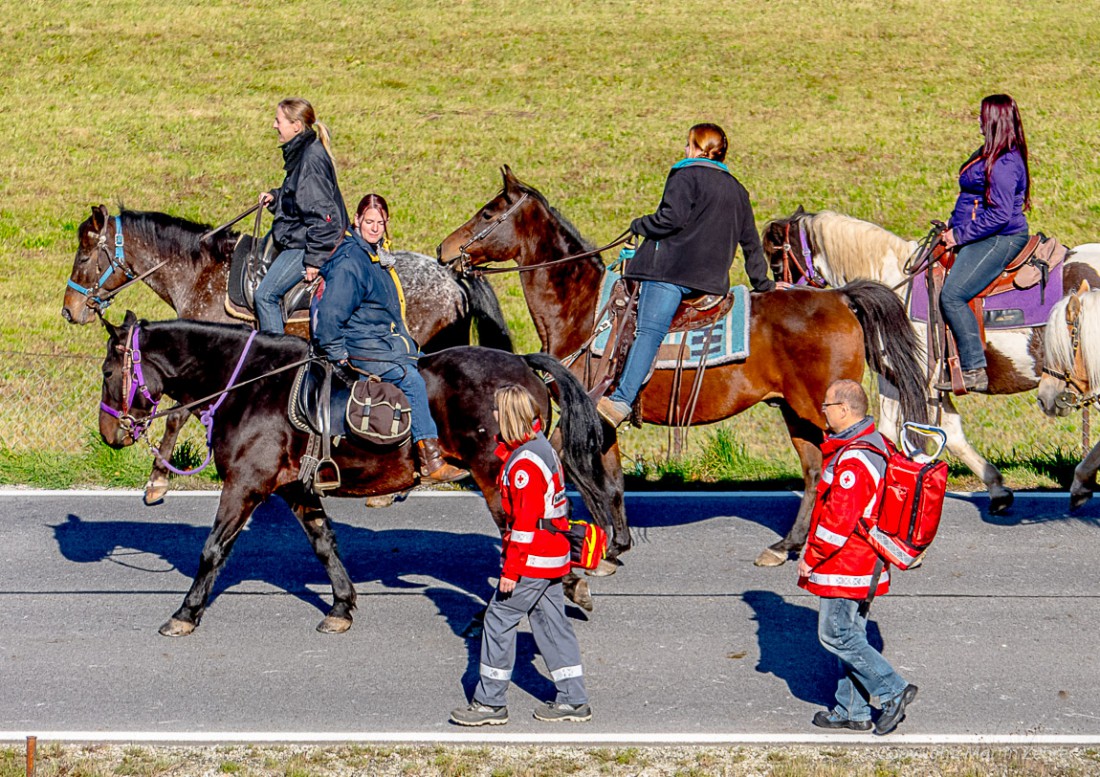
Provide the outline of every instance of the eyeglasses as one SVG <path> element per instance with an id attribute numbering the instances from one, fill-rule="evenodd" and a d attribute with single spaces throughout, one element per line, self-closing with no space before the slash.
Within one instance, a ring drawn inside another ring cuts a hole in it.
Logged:
<path id="1" fill-rule="evenodd" d="M 820 406 L 823 412 L 827 407 L 833 406 L 842 405 L 846 404 L 843 402 L 826 402 Z"/>

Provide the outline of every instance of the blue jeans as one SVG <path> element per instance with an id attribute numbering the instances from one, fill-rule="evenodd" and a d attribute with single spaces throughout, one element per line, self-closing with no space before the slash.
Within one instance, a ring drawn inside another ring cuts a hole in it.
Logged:
<path id="1" fill-rule="evenodd" d="M 287 249 L 278 254 L 256 290 L 254 297 L 254 305 L 260 332 L 282 333 L 285 331 L 281 302 L 286 293 L 303 279 L 305 250 L 301 249 Z"/>
<path id="2" fill-rule="evenodd" d="M 823 647 L 838 659 L 841 675 L 835 696 L 837 704 L 834 709 L 837 715 L 853 721 L 870 721 L 871 713 L 870 701 L 876 697 L 880 705 L 898 697 L 908 685 L 883 656 L 868 643 L 866 633 L 867 619 L 858 615 L 860 600 L 821 597 L 819 606 L 818 637 Z"/>
<path id="3" fill-rule="evenodd" d="M 669 331 L 673 317 L 685 294 L 693 293 L 692 289 L 667 282 L 651 281 L 640 281 L 640 288 L 637 312 L 637 330 L 617 386 L 610 398 L 615 401 L 633 405 L 656 356 L 661 343 Z"/>
<path id="4" fill-rule="evenodd" d="M 426 438 L 438 438 L 438 430 L 430 412 L 425 381 L 414 364 L 403 365 L 392 362 L 385 362 L 353 360 L 354 366 L 400 388 L 409 400 L 411 411 L 411 432 L 413 443 Z"/>
<path id="5" fill-rule="evenodd" d="M 947 276 L 939 299 L 943 315 L 955 337 L 959 353 L 960 366 L 966 371 L 986 367 L 986 360 L 978 323 L 968 303 L 990 284 L 1026 244 L 1029 235 L 1025 233 L 1014 235 L 997 235 L 962 246 L 958 250 L 955 262 Z"/>

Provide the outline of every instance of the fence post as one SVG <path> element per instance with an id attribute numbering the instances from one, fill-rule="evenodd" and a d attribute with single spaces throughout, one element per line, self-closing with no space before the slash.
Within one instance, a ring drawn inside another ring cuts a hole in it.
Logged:
<path id="1" fill-rule="evenodd" d="M 34 777 L 35 773 L 36 743 L 36 736 L 27 736 L 26 743 L 26 773 L 27 777 Z"/>

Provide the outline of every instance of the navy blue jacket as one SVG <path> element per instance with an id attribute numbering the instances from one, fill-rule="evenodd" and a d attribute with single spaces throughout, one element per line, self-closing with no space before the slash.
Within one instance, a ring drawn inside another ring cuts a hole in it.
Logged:
<path id="1" fill-rule="evenodd" d="M 738 243 L 744 254 L 747 272 L 754 291 L 767 291 L 775 287 L 769 275 L 747 190 L 723 164 L 704 159 L 688 159 L 675 165 L 667 178 L 661 202 L 656 213 L 632 220 L 631 231 L 647 238 L 628 265 L 624 274 L 628 278 L 669 282 L 707 293 L 724 295 L 729 289 L 729 273 Z"/>
<path id="2" fill-rule="evenodd" d="M 335 170 L 332 161 L 320 140 L 312 130 L 305 130 L 282 146 L 286 176 L 281 187 L 271 192 L 274 198 L 269 208 L 274 214 L 272 233 L 275 244 L 281 249 L 305 249 L 304 264 L 311 267 L 321 267 L 339 242 L 349 224 L 349 218 L 337 183 Z"/>
<path id="3" fill-rule="evenodd" d="M 1022 156 L 1017 149 L 1011 149 L 994 162 L 990 190 L 991 204 L 987 206 L 984 200 L 985 186 L 985 164 L 979 154 L 965 165 L 959 173 L 960 192 L 951 215 L 950 224 L 959 245 L 965 245 L 996 235 L 1028 234 L 1028 223 L 1023 211 L 1024 198 L 1027 185 L 1027 175 Z"/>
<path id="4" fill-rule="evenodd" d="M 408 331 L 403 316 L 403 299 L 394 271 L 383 267 L 374 247 L 357 234 L 348 234 L 319 272 L 326 282 L 321 297 L 313 302 L 311 330 L 315 350 L 330 360 L 377 361 L 415 365 L 419 356 L 418 346 Z"/>

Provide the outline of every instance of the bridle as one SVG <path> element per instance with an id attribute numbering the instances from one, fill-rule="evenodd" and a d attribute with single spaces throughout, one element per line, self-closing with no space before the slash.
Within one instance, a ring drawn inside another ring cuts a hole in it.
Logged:
<path id="1" fill-rule="evenodd" d="M 1062 372 L 1044 366 L 1040 372 L 1063 382 L 1067 390 L 1060 392 L 1054 400 L 1057 408 L 1084 409 L 1100 400 L 1100 394 L 1089 391 L 1089 385 L 1080 346 L 1080 308 L 1071 316 L 1067 315 L 1067 324 L 1073 352 L 1073 366 L 1071 372 Z"/>
<path id="2" fill-rule="evenodd" d="M 100 232 L 96 249 L 96 255 L 106 257 L 107 265 L 102 274 L 91 287 L 85 287 L 78 284 L 70 278 L 67 282 L 67 286 L 85 296 L 87 306 L 100 315 L 111 303 L 116 295 L 129 286 L 144 279 L 168 263 L 166 259 L 140 275 L 127 264 L 125 256 L 125 249 L 121 215 L 116 215 L 115 222 L 114 254 L 110 252 L 107 246 L 107 237 L 105 228 Z M 123 273 L 127 280 L 121 285 L 112 290 L 102 291 L 105 283 L 117 272 Z M 96 266 L 98 270 L 99 262 L 97 257 Z"/>
<path id="3" fill-rule="evenodd" d="M 792 283 L 793 274 L 791 270 L 792 263 L 800 274 L 799 280 L 793 282 L 794 285 L 808 285 L 814 288 L 821 289 L 827 288 L 828 284 L 824 277 L 816 269 L 813 262 L 813 255 L 804 224 L 799 218 L 798 225 L 802 254 L 805 259 L 804 265 L 799 259 L 793 248 L 791 241 L 791 221 L 785 224 L 784 243 L 782 247 L 783 275 L 782 280 L 786 283 Z"/>
<path id="4" fill-rule="evenodd" d="M 509 219 L 529 196 L 529 192 L 525 192 L 511 206 L 493 220 L 489 224 L 459 247 L 459 255 L 454 259 L 447 261 L 446 264 L 455 266 L 461 274 L 470 271 L 470 257 L 467 251 L 469 247 L 484 239 L 503 223 Z"/>

